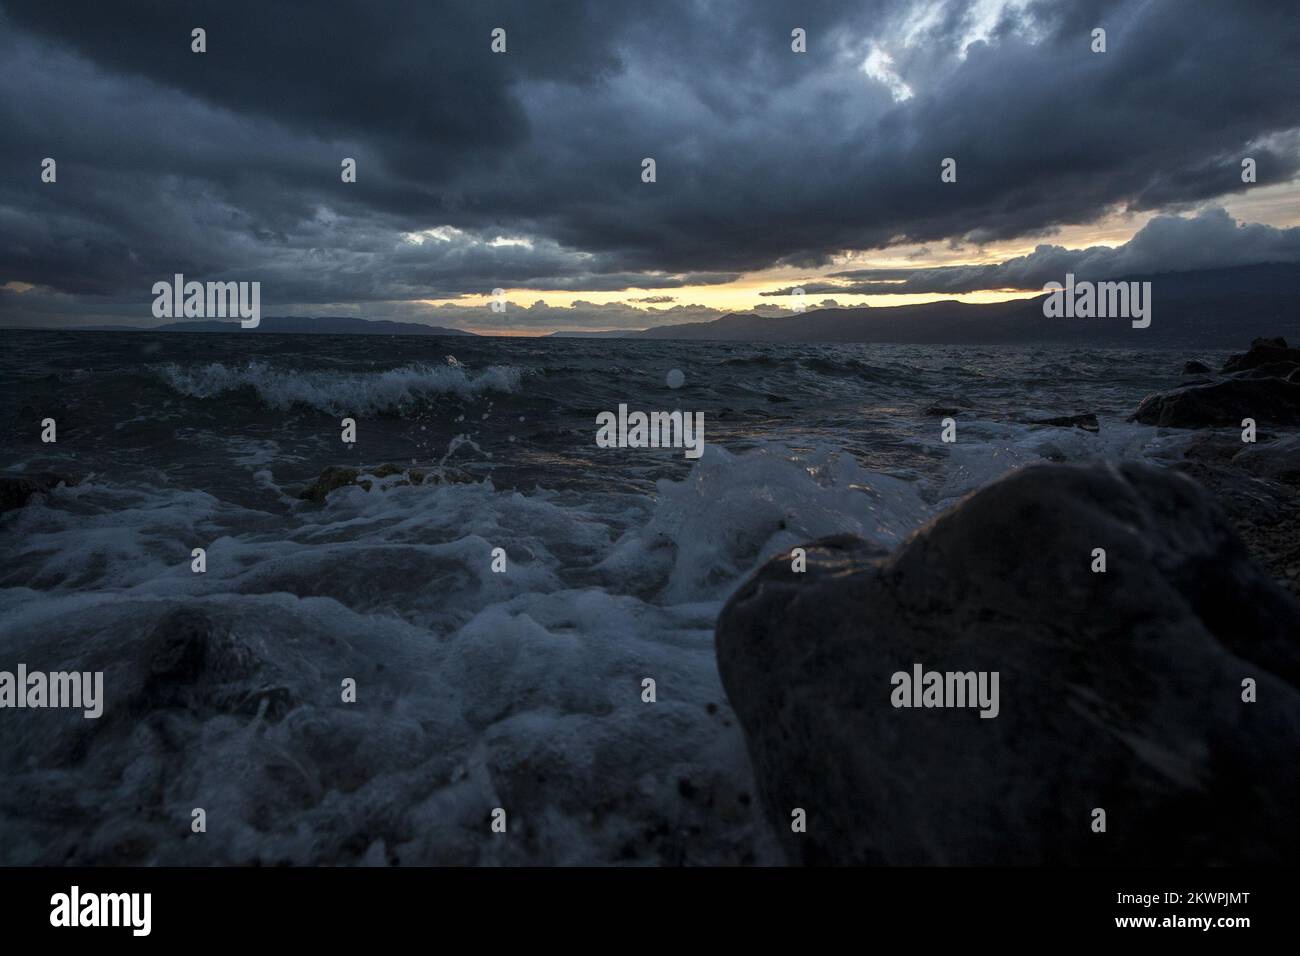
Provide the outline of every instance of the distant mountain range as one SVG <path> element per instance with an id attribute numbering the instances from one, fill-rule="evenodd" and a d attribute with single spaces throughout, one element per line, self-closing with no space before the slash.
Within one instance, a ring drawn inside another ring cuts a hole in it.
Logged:
<path id="1" fill-rule="evenodd" d="M 1096 345 L 1236 347 L 1256 336 L 1300 337 L 1300 264 L 1268 264 L 1209 270 L 1126 277 L 1122 281 L 1151 281 L 1153 319 L 1149 328 L 1134 330 L 1128 320 L 1117 318 L 1046 318 L 1043 313 L 1044 296 L 996 303 L 976 304 L 947 300 L 908 306 L 825 309 L 773 317 L 734 313 L 709 322 L 653 327 L 639 332 L 595 333 L 637 338 L 800 343 L 834 342 L 928 344 L 1038 343 Z"/>
<path id="2" fill-rule="evenodd" d="M 965 344 L 1026 343 L 1096 345 L 1237 347 L 1257 336 L 1281 336 L 1300 339 L 1300 264 L 1287 263 L 1125 277 L 1122 281 L 1152 282 L 1152 321 L 1149 328 L 1136 329 L 1124 318 L 1048 318 L 1043 315 L 1043 296 L 981 305 L 948 300 L 905 306 L 821 309 L 772 317 L 747 313 L 725 315 L 713 321 L 600 332 L 556 332 L 552 337 L 601 337 L 799 343 L 836 343 Z M 155 327 L 105 326 L 83 328 L 90 331 L 236 332 L 470 336 L 468 331 L 416 323 L 334 316 L 318 317 L 285 316 L 264 318 L 255 330 L 242 330 L 237 321 L 181 321 Z"/>
<path id="3" fill-rule="evenodd" d="M 82 331 L 219 332 L 254 332 L 316 334 L 360 334 L 446 336 L 469 336 L 475 334 L 462 330 L 415 323 L 386 320 L 368 320 L 351 317 L 335 316 L 315 317 L 289 316 L 273 317 L 269 316 L 261 319 L 260 324 L 254 329 L 242 329 L 238 320 L 206 320 L 174 322 L 152 327 L 126 326 L 106 326 L 82 327 Z"/>

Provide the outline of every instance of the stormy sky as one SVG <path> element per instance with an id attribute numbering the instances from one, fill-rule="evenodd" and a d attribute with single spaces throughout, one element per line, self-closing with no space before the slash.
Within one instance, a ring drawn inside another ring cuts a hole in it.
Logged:
<path id="1" fill-rule="evenodd" d="M 0 0 L 0 325 L 153 324 L 151 286 L 179 272 L 193 280 L 260 280 L 263 313 L 394 318 L 489 331 L 643 327 L 743 310 L 780 311 L 798 287 L 816 302 L 883 305 L 959 295 L 977 300 L 1032 292 L 1069 270 L 1102 276 L 1300 259 L 1300 18 L 1290 3 L 1243 0 L 1069 0 L 1065 2 L 846 0 L 653 0 L 480 0 L 134 3 Z M 492 289 L 505 288 L 511 305 L 503 317 L 486 307 Z M 357 159 L 357 182 L 340 181 L 343 158 Z M 41 182 L 43 158 L 57 160 L 57 182 Z M 956 159 L 957 182 L 941 182 L 940 162 Z M 191 52 L 193 28 L 206 29 L 207 52 Z M 1257 182 L 1242 183 L 1242 158 L 1255 159 Z M 806 30 L 807 53 L 791 51 L 793 29 Z M 506 53 L 491 51 L 493 29 L 506 30 Z M 641 181 L 645 157 L 656 160 L 656 182 Z M 1092 52 L 1095 27 L 1106 29 L 1106 52 Z"/>

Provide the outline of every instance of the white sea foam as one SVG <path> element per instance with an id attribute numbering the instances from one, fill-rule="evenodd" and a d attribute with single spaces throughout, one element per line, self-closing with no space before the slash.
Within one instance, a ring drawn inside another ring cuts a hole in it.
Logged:
<path id="1" fill-rule="evenodd" d="M 1083 460 L 1091 457 L 1175 459 L 1185 439 L 1105 416 L 1100 433 L 1020 425 L 1006 419 L 1131 407 L 1164 361 L 1105 357 L 1089 364 L 1080 385 L 1075 362 L 967 350 L 864 349 L 791 364 L 783 350 L 688 373 L 717 424 L 703 457 L 689 466 L 676 456 L 604 455 L 591 461 L 587 410 L 611 407 L 641 375 L 661 389 L 664 368 L 687 367 L 678 346 L 641 344 L 611 366 L 610 345 L 567 345 L 561 358 L 543 344 L 464 343 L 503 365 L 407 364 L 409 344 L 354 342 L 351 357 L 300 371 L 283 355 L 246 365 L 241 351 L 205 343 L 177 353 L 225 360 L 155 367 L 171 394 L 106 387 L 124 403 L 97 431 L 113 434 L 102 455 L 70 441 L 7 467 L 68 472 L 82 478 L 0 516 L 0 661 L 105 672 L 105 713 L 88 741 L 80 718 L 66 724 L 32 715 L 0 721 L 0 863 L 407 863 L 767 862 L 774 859 L 739 729 L 716 676 L 712 627 L 726 598 L 756 566 L 789 547 L 841 531 L 892 547 L 951 500 L 1042 457 Z M 253 405 L 317 409 L 334 415 L 400 414 L 442 398 L 480 399 L 475 406 L 380 423 L 357 448 L 342 450 L 333 427 L 306 427 L 292 416 L 253 414 Z M 175 661 L 150 635 L 178 609 L 211 629 L 207 658 L 195 673 L 150 688 L 150 673 Z M 439 472 L 455 483 L 401 484 L 401 475 L 335 490 L 322 504 L 296 497 L 317 468 L 340 462 L 364 471 L 387 460 Z M 940 444 L 938 422 L 912 414 L 917 380 L 941 401 L 950 391 L 968 399 L 958 416 L 958 444 Z M 527 393 L 510 400 L 509 415 L 484 416 L 501 393 L 525 391 L 514 362 L 536 370 Z M 509 838 L 492 838 L 486 816 L 493 806 L 509 811 Z M 187 835 L 195 805 L 208 810 L 207 835 Z M 207 573 L 192 574 L 190 549 L 206 548 Z M 356 704 L 338 696 L 343 677 L 359 682 Z M 508 572 L 491 572 L 491 549 L 508 552 Z M 658 702 L 641 702 L 641 679 L 657 681 Z"/>
<path id="2" fill-rule="evenodd" d="M 81 728 L 30 718 L 0 723 L 0 767 L 23 804 L 0 798 L 5 864 L 59 861 L 181 864 L 375 862 L 441 863 L 774 862 L 778 856 L 761 820 L 743 740 L 717 676 L 711 632 L 722 604 L 747 573 L 776 553 L 821 536 L 846 531 L 891 547 L 931 516 L 944 500 L 1042 455 L 1174 456 L 1154 428 L 1105 422 L 1101 433 L 969 422 L 934 487 L 873 472 L 833 447 L 797 451 L 772 442 L 739 454 L 711 445 L 682 481 L 660 480 L 650 491 L 498 490 L 491 481 L 338 489 L 323 504 L 274 514 L 170 486 L 121 485 L 95 478 L 5 516 L 0 555 L 0 656 L 50 669 L 105 670 L 105 716 L 81 764 L 65 763 Z M 243 663 L 247 672 L 214 671 L 197 702 L 122 719 L 147 693 L 151 632 L 180 607 L 199 612 L 212 624 L 212 652 Z M 197 804 L 208 810 L 207 838 L 175 839 Z M 489 839 L 486 814 L 497 805 L 508 810 L 512 839 Z M 188 550 L 198 541 L 207 548 L 207 573 L 192 574 Z M 357 704 L 341 704 L 338 687 L 345 676 L 358 682 Z M 508 572 L 491 572 L 491 549 L 506 548 Z M 656 680 L 658 702 L 641 702 L 641 680 Z M 22 808 L 41 805 L 40 820 Z"/>
<path id="3" fill-rule="evenodd" d="M 1096 460 L 1142 460 L 1165 464 L 1178 460 L 1194 433 L 1185 431 L 1164 433 L 1150 426 L 1110 419 L 1102 421 L 1098 433 L 1076 428 L 1044 427 L 1015 422 L 963 421 L 958 423 L 957 442 L 942 445 L 936 437 L 932 444 L 948 457 L 947 466 L 921 481 L 920 487 L 927 500 L 946 506 L 1003 475 L 1029 464 L 1046 460 L 1081 462 Z"/>
<path id="4" fill-rule="evenodd" d="M 181 394 L 197 398 L 214 398 L 246 387 L 254 389 L 263 403 L 279 411 L 295 405 L 305 405 L 333 414 L 368 414 L 399 411 L 404 407 L 444 395 L 471 397 L 491 392 L 508 393 L 518 390 L 523 373 L 512 366 L 489 366 L 477 374 L 456 361 L 441 366 L 418 363 L 378 372 L 302 370 L 278 367 L 261 361 L 252 361 L 242 366 L 229 366 L 220 362 L 201 365 L 181 366 L 170 363 L 156 368 L 165 383 Z"/>
<path id="5" fill-rule="evenodd" d="M 925 517 L 926 508 L 905 483 L 862 470 L 850 457 L 828 450 L 802 454 L 767 446 L 739 455 L 711 447 L 684 482 L 660 481 L 652 494 L 499 491 L 490 482 L 339 490 L 320 508 L 300 509 L 284 518 L 226 503 L 201 492 L 91 482 L 10 516 L 0 547 L 7 573 L 0 596 L 0 652 L 54 669 L 70 662 L 106 669 L 106 728 L 84 764 L 59 771 L 36 770 L 66 748 L 75 727 L 0 725 L 0 750 L 30 762 L 8 766 L 15 791 L 40 792 L 44 805 L 67 810 L 90 801 L 101 809 L 83 827 L 20 825 L 29 842 L 9 846 L 6 863 L 62 858 L 123 859 L 124 847 L 146 847 L 140 859 L 158 863 L 381 861 L 554 863 L 775 861 L 772 844 L 761 823 L 744 745 L 716 674 L 711 631 L 721 604 L 742 576 L 772 553 L 799 541 L 844 530 L 891 542 Z M 140 696 L 148 671 L 148 636 L 165 615 L 181 607 L 200 611 L 255 672 L 235 677 L 223 704 L 170 711 L 165 734 L 151 721 L 109 719 Z M 281 719 L 229 711 L 228 701 L 276 686 L 295 703 Z M 175 840 L 173 830 L 195 804 L 208 810 L 209 839 Z M 506 807 L 519 839 L 486 840 L 486 812 Z M 207 574 L 190 572 L 188 548 L 197 540 L 207 544 Z M 347 675 L 359 681 L 358 704 L 339 703 L 338 682 Z M 510 555 L 507 574 L 490 572 L 490 548 L 501 545 Z M 645 676 L 657 681 L 658 702 L 640 700 Z"/>

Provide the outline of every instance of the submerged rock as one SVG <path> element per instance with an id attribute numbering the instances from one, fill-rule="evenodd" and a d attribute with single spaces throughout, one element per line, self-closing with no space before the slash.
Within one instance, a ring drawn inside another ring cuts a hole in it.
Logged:
<path id="1" fill-rule="evenodd" d="M 744 730 L 768 818 L 793 862 L 845 864 L 1145 864 L 1285 863 L 1297 853 L 1293 809 L 1300 796 L 1300 644 L 1300 606 L 1255 565 L 1207 493 L 1187 477 L 1141 465 L 1033 465 L 988 486 L 930 523 L 888 557 L 851 536 L 807 545 L 807 572 L 793 573 L 789 554 L 770 561 L 733 595 L 717 622 L 716 648 L 722 682 Z M 919 666 L 936 671 L 999 673 L 997 717 L 983 718 L 972 708 L 895 708 L 892 676 Z M 1257 681 L 1258 702 L 1243 703 L 1242 680 Z M 1093 548 L 1106 549 L 1106 573 L 1092 572 Z M 806 811 L 806 833 L 791 830 L 794 810 Z M 1106 832 L 1093 832 L 1098 807 L 1106 812 Z"/>
<path id="2" fill-rule="evenodd" d="M 973 405 L 969 400 L 962 396 L 950 396 L 932 402 L 923 410 L 923 414 L 929 416 L 950 416 L 959 414 L 964 410 L 972 409 Z"/>
<path id="3" fill-rule="evenodd" d="M 1260 425 L 1287 426 L 1300 424 L 1300 385 L 1278 378 L 1238 378 L 1203 386 L 1191 387 L 1149 396 L 1142 401 L 1130 420 L 1140 423 L 1168 427 L 1191 428 L 1226 426 L 1240 426 L 1243 418 L 1253 418 Z"/>
<path id="4" fill-rule="evenodd" d="M 1212 373 L 1210 367 L 1199 361 L 1191 360 L 1184 364 L 1181 375 L 1200 375 Z"/>
<path id="5" fill-rule="evenodd" d="M 339 488 L 354 485 L 359 474 L 357 469 L 331 466 L 324 469 L 318 478 L 299 495 L 299 499 L 323 503 L 329 493 Z"/>
<path id="6" fill-rule="evenodd" d="M 195 608 L 179 607 L 162 616 L 145 639 L 136 668 L 140 681 L 138 690 L 127 695 L 130 710 L 137 714 L 178 707 L 194 710 L 209 708 L 238 712 L 249 684 L 264 666 L 250 645 L 233 637 L 216 623 L 208 612 Z"/>
<path id="7" fill-rule="evenodd" d="M 427 482 L 433 484 L 468 480 L 460 470 L 443 468 L 428 472 L 414 468 L 404 468 L 390 462 L 370 470 L 333 466 L 325 468 L 317 479 L 299 495 L 300 499 L 323 503 L 331 492 L 343 487 L 358 486 L 368 491 L 373 487 L 373 479 L 384 479 L 402 475 L 400 480 L 385 483 L 387 487 L 421 485 Z"/>
<path id="8" fill-rule="evenodd" d="M 30 475 L 0 475 L 0 512 L 16 509 L 25 506 L 33 494 L 48 494 L 60 485 L 75 486 L 78 482 L 74 479 L 47 472 Z"/>
<path id="9" fill-rule="evenodd" d="M 1056 427 L 1077 428 L 1092 432 L 1099 432 L 1099 422 L 1095 413 L 1084 413 L 1079 415 L 1055 417 L 1044 419 L 1031 420 L 1028 424 L 1032 424 Z"/>

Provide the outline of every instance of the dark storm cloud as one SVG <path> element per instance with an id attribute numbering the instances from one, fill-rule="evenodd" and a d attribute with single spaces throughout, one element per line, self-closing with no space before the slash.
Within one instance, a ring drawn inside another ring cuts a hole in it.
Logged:
<path id="1" fill-rule="evenodd" d="M 1279 229 L 1264 224 L 1238 224 L 1224 209 L 1209 209 L 1194 217 L 1156 216 L 1129 241 L 1116 247 L 1100 246 L 1077 250 L 1043 243 L 1031 254 L 988 265 L 939 267 L 910 270 L 870 269 L 830 273 L 835 282 L 812 282 L 760 294 L 766 296 L 788 296 L 800 287 L 805 294 L 905 294 L 928 293 L 954 294 L 993 289 L 1040 291 L 1047 282 L 1062 282 L 1068 272 L 1081 280 L 1101 281 L 1133 276 L 1264 263 L 1300 263 L 1300 227 Z"/>
<path id="2" fill-rule="evenodd" d="M 775 263 L 814 268 L 841 250 L 881 247 L 894 242 L 994 241 L 1090 220 L 1115 207 L 1176 208 L 1241 190 L 1239 158 L 1256 157 L 1260 184 L 1287 181 L 1298 169 L 1294 138 L 1281 134 L 1300 126 L 1300 22 L 1284 5 L 1259 2 L 1035 3 L 980 24 L 982 4 L 879 2 L 611 3 L 136 3 L 132 5 L 6 0 L 0 21 L 0 224 L 0 282 L 32 283 L 98 303 L 147 303 L 151 283 L 178 271 L 197 278 L 260 279 L 266 303 L 340 303 L 482 294 L 495 287 L 597 291 L 716 283 Z M 60 162 L 57 184 L 39 183 L 39 162 L 48 155 Z M 1098 24 L 1108 29 L 1108 53 L 1091 54 L 1088 33 Z M 879 46 L 893 67 L 873 77 L 862 66 Z M 508 29 L 508 53 L 492 55 L 488 35 L 496 25 Z M 359 160 L 357 184 L 338 181 L 343 156 Z M 808 54 L 789 52 L 793 26 L 808 29 Z M 939 182 L 939 160 L 957 158 L 958 182 Z M 207 54 L 188 50 L 193 26 L 208 30 Z M 640 161 L 656 158 L 658 182 L 641 183 Z"/>

